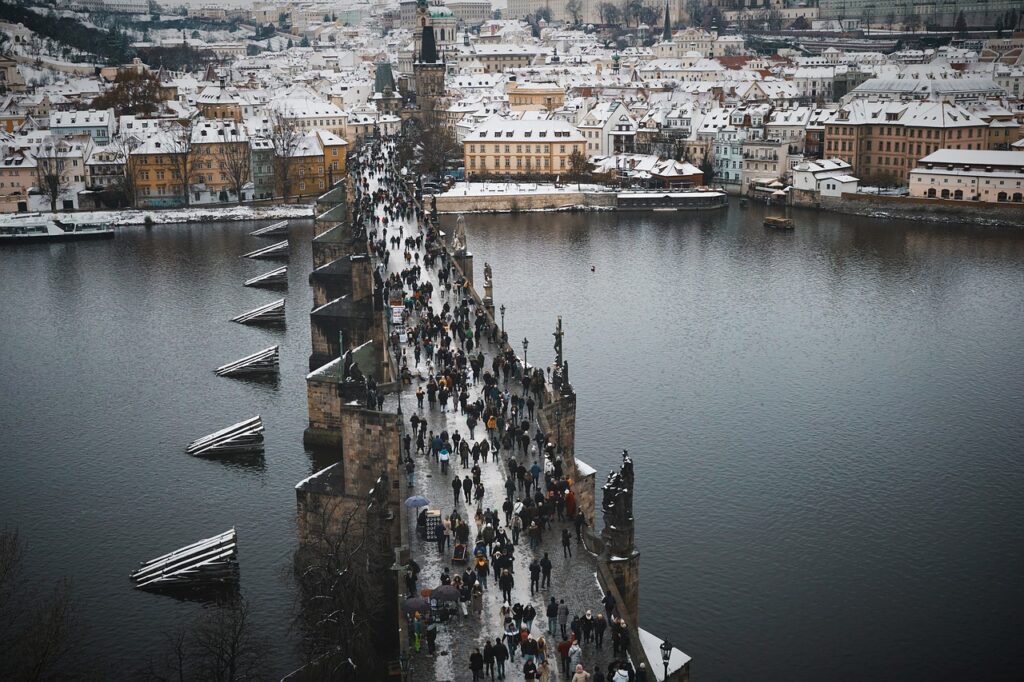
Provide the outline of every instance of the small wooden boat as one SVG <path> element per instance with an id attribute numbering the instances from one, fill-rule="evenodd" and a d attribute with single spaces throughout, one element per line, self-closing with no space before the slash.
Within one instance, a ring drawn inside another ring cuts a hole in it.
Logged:
<path id="1" fill-rule="evenodd" d="M 765 217 L 763 223 L 765 227 L 780 230 L 793 230 L 795 226 L 793 220 L 785 217 L 769 216 L 770 217 Z"/>

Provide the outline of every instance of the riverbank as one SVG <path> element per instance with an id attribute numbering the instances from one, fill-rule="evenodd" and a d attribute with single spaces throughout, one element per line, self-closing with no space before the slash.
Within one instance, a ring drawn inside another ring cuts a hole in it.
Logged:
<path id="1" fill-rule="evenodd" d="M 723 208 L 726 204 L 726 198 L 721 192 L 713 191 L 696 192 L 660 189 L 623 191 L 596 184 L 569 184 L 497 182 L 470 183 L 462 182 L 455 185 L 446 192 L 432 197 L 440 214 L 463 213 L 499 213 L 575 211 L 638 210 L 662 209 L 667 210 L 694 210 Z"/>
<path id="2" fill-rule="evenodd" d="M 293 218 L 313 218 L 313 208 L 312 204 L 283 204 L 281 205 L 259 206 L 240 205 L 236 206 L 196 207 L 169 209 L 132 209 L 109 211 L 78 212 L 71 214 L 54 214 L 61 219 L 76 223 L 108 223 L 114 226 L 211 222 L 277 220 Z"/>
<path id="3" fill-rule="evenodd" d="M 615 207 L 616 194 L 599 185 L 587 184 L 556 185 L 551 183 L 517 183 L 495 182 L 472 183 L 460 182 L 443 194 L 435 195 L 438 213 L 513 213 L 527 211 L 609 210 Z M 430 199 L 424 197 L 425 202 L 429 205 Z"/>
<path id="4" fill-rule="evenodd" d="M 795 202 L 793 206 L 874 218 L 953 224 L 967 224 L 988 227 L 1024 227 L 1024 211 L 1020 205 L 996 205 L 973 202 L 905 197 L 896 197 L 862 194 L 843 194 L 841 198 L 822 198 L 817 201 Z"/>

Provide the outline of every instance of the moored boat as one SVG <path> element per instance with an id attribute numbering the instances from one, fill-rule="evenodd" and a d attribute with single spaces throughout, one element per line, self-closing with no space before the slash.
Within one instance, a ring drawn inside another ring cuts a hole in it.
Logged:
<path id="1" fill-rule="evenodd" d="M 795 226 L 793 220 L 789 218 L 776 216 L 768 216 L 770 217 L 765 217 L 763 223 L 765 227 L 781 230 L 793 230 Z"/>
<path id="2" fill-rule="evenodd" d="M 36 213 L 14 216 L 0 224 L 0 244 L 13 244 L 55 241 L 67 241 L 114 238 L 115 231 L 108 223 L 77 223 L 58 219 L 54 217 Z"/>

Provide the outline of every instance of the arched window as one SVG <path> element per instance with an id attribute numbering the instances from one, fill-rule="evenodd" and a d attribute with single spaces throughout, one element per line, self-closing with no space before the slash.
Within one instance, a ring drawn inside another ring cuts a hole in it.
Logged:
<path id="1" fill-rule="evenodd" d="M 949 190 L 944 188 L 941 192 L 941 197 L 944 199 L 948 199 L 950 195 Z"/>
<path id="2" fill-rule="evenodd" d="M 1005 192 L 999 192 L 997 196 L 997 201 L 1002 202 L 1008 201 L 1007 200 L 1007 193 Z"/>
<path id="3" fill-rule="evenodd" d="M 956 200 L 962 200 L 963 198 L 963 191 L 959 189 L 954 192 L 954 194 L 953 198 Z"/>
<path id="4" fill-rule="evenodd" d="M 935 198 L 936 196 L 936 190 L 933 186 L 932 188 L 929 188 L 927 194 L 928 198 Z"/>
<path id="5" fill-rule="evenodd" d="M 1020 202 L 1024 201 L 1024 195 L 1021 194 L 1023 193 L 1018 192 L 1013 195 L 1013 201 L 1016 202 Z"/>

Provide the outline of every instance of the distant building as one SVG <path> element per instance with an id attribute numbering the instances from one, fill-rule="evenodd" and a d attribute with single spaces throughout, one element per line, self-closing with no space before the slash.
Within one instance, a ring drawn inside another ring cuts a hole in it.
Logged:
<path id="1" fill-rule="evenodd" d="M 530 174 L 557 175 L 567 173 L 570 169 L 569 157 L 574 152 L 585 153 L 585 138 L 569 122 L 558 120 L 517 120 L 495 117 L 481 125 L 466 136 L 463 142 L 464 154 L 464 166 L 467 178 L 478 175 L 511 175 Z"/>
<path id="2" fill-rule="evenodd" d="M 829 159 L 802 161 L 793 168 L 792 175 L 792 188 L 798 204 L 801 200 L 811 202 L 816 201 L 820 197 L 839 198 L 844 192 L 849 193 L 856 192 L 860 181 L 851 174 L 852 168 L 849 163 L 837 158 Z"/>
<path id="3" fill-rule="evenodd" d="M 470 27 L 479 26 L 492 17 L 492 6 L 490 0 L 446 0 L 445 5 L 463 25 Z"/>
<path id="4" fill-rule="evenodd" d="M 831 157 L 839 157 L 851 163 L 855 174 L 867 182 L 905 184 L 918 159 L 939 149 L 981 150 L 987 148 L 989 124 L 966 109 L 951 103 L 936 101 L 888 102 L 857 99 L 836 111 L 825 125 L 824 155 Z"/>
<path id="5" fill-rule="evenodd" d="M 915 168 L 910 171 L 910 196 L 915 197 L 1018 204 L 1024 211 L 1024 151 L 986 151 L 941 149 L 919 160 Z"/>
<path id="6" fill-rule="evenodd" d="M 116 127 L 116 119 L 112 109 L 107 110 L 63 111 L 51 112 L 50 119 L 50 130 L 56 135 L 60 136 L 84 134 L 89 136 L 98 145 L 105 145 L 109 143 Z"/>
<path id="7" fill-rule="evenodd" d="M 505 90 L 509 100 L 509 106 L 513 111 L 532 110 L 542 110 L 551 111 L 564 105 L 565 97 L 565 89 L 556 83 L 543 83 L 508 81 Z"/>

